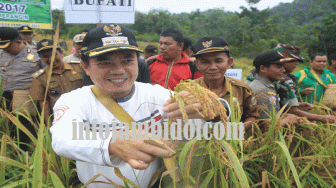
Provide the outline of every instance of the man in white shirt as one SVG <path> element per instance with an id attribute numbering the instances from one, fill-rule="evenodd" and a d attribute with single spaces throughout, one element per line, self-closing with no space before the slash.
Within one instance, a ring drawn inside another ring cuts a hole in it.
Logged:
<path id="1" fill-rule="evenodd" d="M 56 103 L 54 109 L 55 115 L 53 125 L 50 130 L 52 137 L 52 147 L 58 155 L 76 160 L 78 176 L 82 183 L 86 183 L 97 174 L 101 173 L 116 184 L 124 186 L 124 181 L 115 174 L 115 167 L 119 168 L 121 174 L 140 187 L 158 187 L 158 177 L 154 178 L 153 184 L 148 185 L 160 166 L 158 157 L 168 158 L 174 155 L 170 149 L 166 149 L 147 143 L 142 140 L 121 140 L 111 135 L 109 130 L 116 126 L 116 130 L 125 130 L 125 124 L 119 121 L 96 96 L 90 86 L 86 86 L 63 95 Z M 161 86 L 135 82 L 138 74 L 138 58 L 140 53 L 134 35 L 122 25 L 108 24 L 96 28 L 90 31 L 85 37 L 82 44 L 82 59 L 81 64 L 86 72 L 90 76 L 96 87 L 105 96 L 111 98 L 119 104 L 140 126 L 151 121 L 162 122 L 164 117 L 173 118 L 183 118 L 177 103 L 170 102 L 170 92 Z M 192 107 L 188 104 L 185 108 L 189 118 L 199 118 L 203 117 Z M 87 187 L 115 187 L 110 184 L 94 183 Z M 83 123 L 86 123 L 85 129 L 90 129 L 89 138 L 83 137 Z M 201 111 L 199 103 L 192 99 L 189 101 Z M 101 176 L 94 181 L 109 182 Z M 162 140 L 167 146 L 173 148 L 172 144 L 168 141 Z M 179 95 L 191 95 L 187 92 L 180 92 Z M 95 129 L 99 131 L 94 139 Z"/>

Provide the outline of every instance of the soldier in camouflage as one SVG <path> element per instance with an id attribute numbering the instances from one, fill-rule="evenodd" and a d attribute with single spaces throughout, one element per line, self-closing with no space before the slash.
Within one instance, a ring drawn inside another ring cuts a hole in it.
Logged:
<path id="1" fill-rule="evenodd" d="M 287 104 L 289 108 L 288 112 L 296 115 L 300 117 L 306 117 L 310 120 L 314 120 L 323 122 L 324 123 L 328 123 L 326 122 L 332 123 L 336 120 L 334 116 L 326 115 L 319 115 L 305 112 L 312 109 L 313 105 L 309 103 L 303 102 L 298 102 L 298 85 L 296 77 L 292 73 L 298 64 L 299 62 L 303 62 L 302 58 L 300 54 L 300 47 L 294 46 L 287 44 L 279 44 L 276 48 L 277 51 L 281 53 L 285 57 L 293 59 L 284 64 L 285 71 L 286 71 L 284 76 L 277 84 L 277 89 L 278 87 L 277 93 L 279 94 L 281 107 Z"/>

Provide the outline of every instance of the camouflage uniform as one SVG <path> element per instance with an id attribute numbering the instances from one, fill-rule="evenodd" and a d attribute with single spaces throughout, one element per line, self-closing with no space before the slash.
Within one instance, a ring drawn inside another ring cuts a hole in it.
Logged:
<path id="1" fill-rule="evenodd" d="M 245 83 L 249 85 L 254 79 L 255 81 L 256 74 L 257 76 L 256 69 L 254 69 L 252 70 L 251 71 L 247 77 L 245 81 Z"/>
<path id="2" fill-rule="evenodd" d="M 297 98 L 297 94 L 298 88 L 296 78 L 294 75 L 290 74 L 288 74 L 280 80 L 277 84 L 277 89 L 278 87 L 277 93 L 279 94 L 280 98 L 280 103 L 281 107 L 288 103 L 288 107 L 293 106 L 299 106 L 299 103 Z"/>

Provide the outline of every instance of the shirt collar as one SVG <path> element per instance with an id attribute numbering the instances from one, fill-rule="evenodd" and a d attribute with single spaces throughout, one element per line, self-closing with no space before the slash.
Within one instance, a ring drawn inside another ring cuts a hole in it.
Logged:
<path id="1" fill-rule="evenodd" d="M 125 102 L 132 98 L 135 92 L 135 84 L 133 84 L 132 88 L 130 93 L 124 97 L 119 98 L 115 99 L 114 99 L 117 103 L 124 102 Z"/>
<path id="2" fill-rule="evenodd" d="M 223 87 L 219 97 L 223 97 L 225 94 L 229 92 L 230 94 L 231 89 L 231 85 L 228 80 L 227 77 L 224 77 Z M 206 88 L 209 89 L 209 88 L 205 81 L 204 82 L 204 77 L 201 77 L 200 79 L 200 83 L 199 83 L 201 86 Z"/>
<path id="3" fill-rule="evenodd" d="M 190 61 L 188 56 L 187 56 L 185 52 L 182 51 L 181 53 L 182 57 L 183 58 L 179 60 L 174 63 L 174 64 L 183 63 L 189 63 L 189 61 Z M 163 58 L 161 54 L 160 53 L 157 57 L 157 61 L 158 60 L 160 61 L 168 64 L 167 60 Z"/>
<path id="4" fill-rule="evenodd" d="M 262 82 L 266 87 L 271 88 L 275 88 L 275 86 L 274 86 L 273 82 L 272 82 L 268 79 L 264 77 L 259 75 L 258 73 L 256 76 L 256 80 L 258 80 Z"/>
<path id="5" fill-rule="evenodd" d="M 64 69 L 69 70 L 73 70 L 73 67 L 68 64 L 67 62 L 63 62 L 64 64 Z"/>
<path id="6" fill-rule="evenodd" d="M 66 62 L 63 61 L 64 65 L 64 72 L 63 70 L 62 74 L 66 71 L 68 70 L 73 71 L 75 71 L 75 69 Z M 48 71 L 50 70 L 50 66 L 49 65 L 45 68 L 47 72 Z M 53 70 L 52 74 L 58 74 L 60 73 L 55 73 Z"/>

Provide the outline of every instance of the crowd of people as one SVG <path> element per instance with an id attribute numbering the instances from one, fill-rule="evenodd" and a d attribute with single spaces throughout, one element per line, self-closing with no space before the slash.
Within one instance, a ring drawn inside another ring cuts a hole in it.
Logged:
<path id="1" fill-rule="evenodd" d="M 57 44 L 55 57 L 52 63 L 52 50 L 55 42 L 50 39 L 43 39 L 38 42 L 32 41 L 35 35 L 29 26 L 23 26 L 18 29 L 4 27 L 0 27 L 0 67 L 2 96 L 5 101 L 3 107 L 14 112 L 29 112 L 33 116 L 37 115 L 30 98 L 36 103 L 39 111 L 44 110 L 44 121 L 49 123 L 53 149 L 58 155 L 76 160 L 79 180 L 84 184 L 95 175 L 101 173 L 119 185 L 123 185 L 123 180 L 118 177 L 113 169 L 117 166 L 123 175 L 141 187 L 148 187 L 151 178 L 160 167 L 160 163 L 157 157 L 170 157 L 174 154 L 169 150 L 138 140 L 117 140 L 112 143 L 108 140 L 73 140 L 72 125 L 74 119 L 78 122 L 88 122 L 92 128 L 94 120 L 99 127 L 103 122 L 109 124 L 117 123 L 120 130 L 124 128 L 119 116 L 113 113 L 107 106 L 123 109 L 122 113 L 128 114 L 136 122 L 146 123 L 153 119 L 160 123 L 166 118 L 182 118 L 182 114 L 177 103 L 170 101 L 170 93 L 181 80 L 191 79 L 216 94 L 223 104 L 233 104 L 233 106 L 223 105 L 228 111 L 233 110 L 241 119 L 247 132 L 255 121 L 265 132 L 269 127 L 271 118 L 284 106 L 286 113 L 281 122 L 281 126 L 297 125 L 300 117 L 325 123 L 335 123 L 335 116 L 309 113 L 315 103 L 321 101 L 328 84 L 335 84 L 336 62 L 336 53 L 330 55 L 329 68 L 327 55 L 320 53 L 311 55 L 310 66 L 292 74 L 298 64 L 303 61 L 299 47 L 288 44 L 279 44 L 276 48 L 258 54 L 253 61 L 254 70 L 247 76 L 246 82 L 225 76 L 226 71 L 233 67 L 233 60 L 226 40 L 220 37 L 202 37 L 195 45 L 177 29 L 162 30 L 158 47 L 150 43 L 145 49 L 143 57 L 138 47 L 134 34 L 123 25 L 107 24 L 91 30 L 86 30 L 74 36 L 72 54 L 65 57 L 64 49 Z M 197 100 L 190 99 L 184 108 L 189 118 L 215 122 L 218 118 L 212 119 L 201 115 L 202 110 Z M 30 122 L 21 116 L 19 120 L 36 136 L 35 131 Z M 20 132 L 20 140 L 25 143 L 29 143 L 29 138 Z M 150 187 L 159 187 L 159 181 L 157 177 Z M 91 187 L 110 187 L 102 183 L 91 185 Z M 181 92 L 179 95 L 193 97 L 189 92 Z M 169 141 L 163 140 L 164 143 L 173 148 Z M 24 143 L 21 149 L 28 149 Z M 106 181 L 103 177 L 96 181 Z M 48 82 L 48 74 L 52 76 Z M 213 110 L 218 113 L 219 108 Z M 27 107 L 28 111 L 22 109 Z"/>

